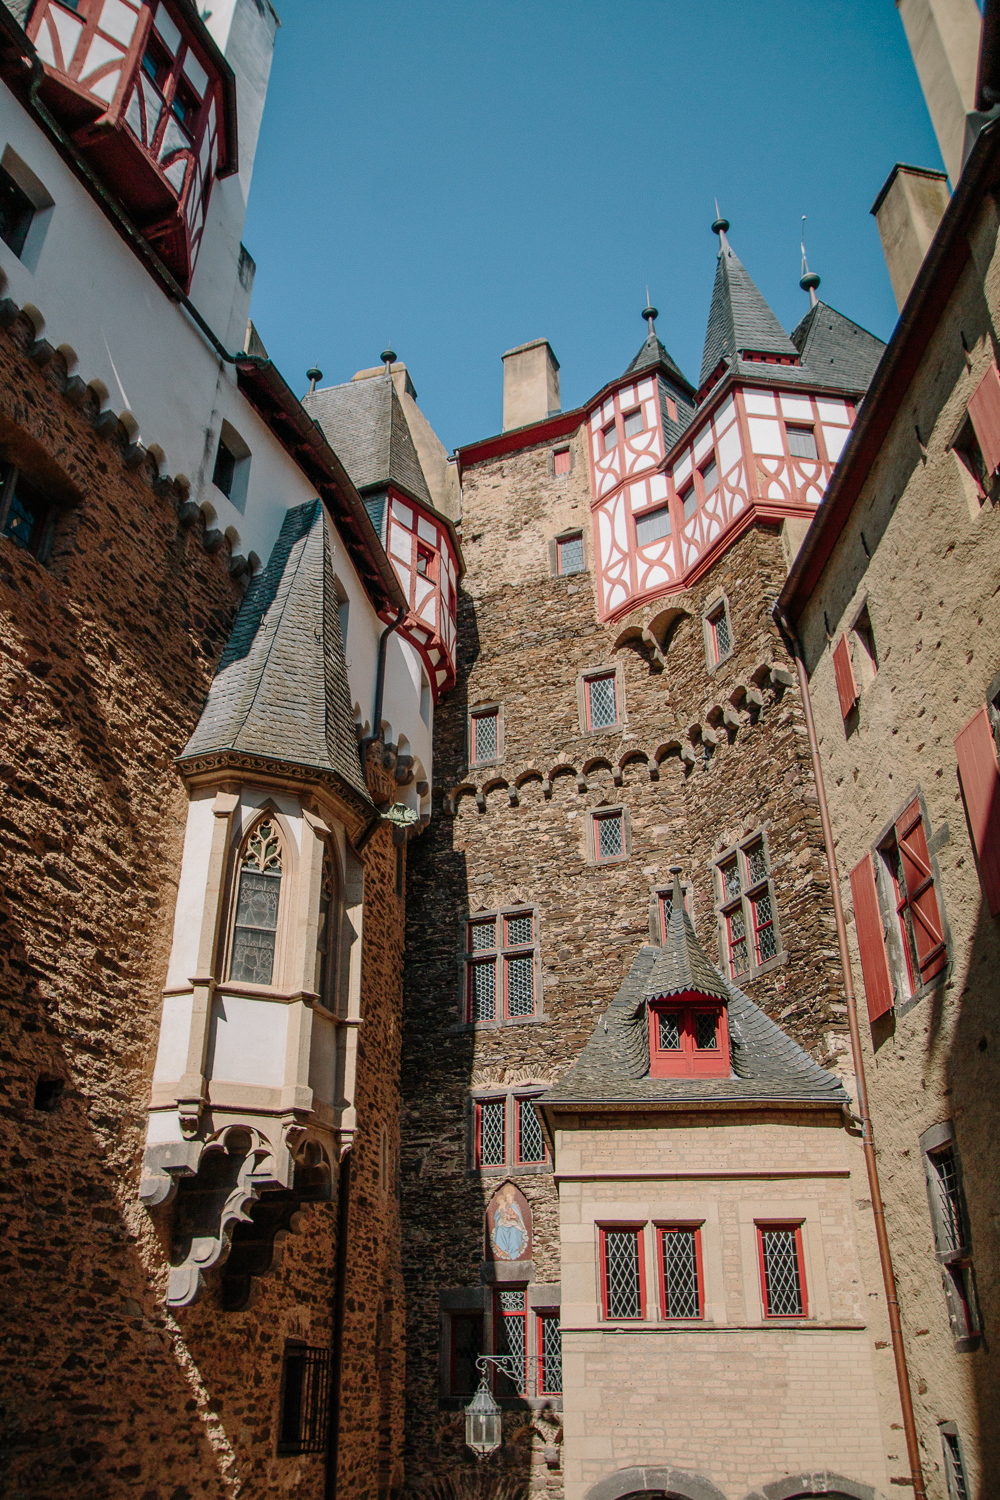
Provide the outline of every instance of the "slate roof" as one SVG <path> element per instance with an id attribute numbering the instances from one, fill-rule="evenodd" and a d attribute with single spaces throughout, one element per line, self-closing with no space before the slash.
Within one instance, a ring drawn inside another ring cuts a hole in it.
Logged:
<path id="1" fill-rule="evenodd" d="M 655 332 L 648 336 L 635 357 L 626 368 L 624 375 L 637 374 L 648 369 L 660 367 L 666 370 L 683 392 L 694 394 L 692 387 Z"/>
<path id="2" fill-rule="evenodd" d="M 360 769 L 333 571 L 330 529 L 319 498 L 288 510 L 266 567 L 252 580 L 216 672 L 202 716 L 179 762 L 229 750 L 333 774 L 372 806 Z"/>
<path id="3" fill-rule="evenodd" d="M 705 340 L 699 385 L 703 385 L 724 358 L 731 359 L 743 351 L 797 356 L 798 351 L 739 259 L 722 235 Z"/>
<path id="4" fill-rule="evenodd" d="M 675 882 L 673 907 L 664 947 L 643 946 L 606 1013 L 569 1071 L 540 1101 L 547 1107 L 569 1103 L 673 1106 L 686 1104 L 779 1103 L 826 1104 L 837 1109 L 849 1099 L 840 1081 L 818 1065 L 752 1001 L 711 964 L 700 945 Z M 693 989 L 722 1000 L 727 1008 L 733 1070 L 729 1078 L 650 1078 L 648 1002 Z"/>
<path id="5" fill-rule="evenodd" d="M 316 390 L 303 397 L 302 406 L 321 428 L 360 492 L 392 483 L 415 499 L 433 508 L 433 504 L 410 431 L 391 378 L 382 374 L 340 385 Z"/>
<path id="6" fill-rule="evenodd" d="M 847 391 L 860 393 L 867 390 L 886 346 L 881 340 L 824 303 L 818 302 L 806 314 L 792 332 L 791 339 L 800 352 L 803 363 L 808 366 L 816 379 Z"/>

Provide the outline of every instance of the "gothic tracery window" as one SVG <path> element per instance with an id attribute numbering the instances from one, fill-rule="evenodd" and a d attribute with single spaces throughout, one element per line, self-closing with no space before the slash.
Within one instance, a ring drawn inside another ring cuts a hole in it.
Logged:
<path id="1" fill-rule="evenodd" d="M 271 818 L 264 818 L 252 831 L 247 841 L 240 861 L 229 977 L 232 981 L 267 985 L 272 983 L 274 973 L 282 867 L 282 848 L 277 826 Z"/>

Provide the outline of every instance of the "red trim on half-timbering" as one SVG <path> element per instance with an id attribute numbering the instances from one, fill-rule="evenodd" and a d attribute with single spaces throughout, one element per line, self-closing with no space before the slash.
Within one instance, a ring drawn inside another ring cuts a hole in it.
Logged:
<path id="1" fill-rule="evenodd" d="M 782 1321 L 808 1317 L 808 1299 L 802 1242 L 801 1223 L 757 1221 L 756 1226 L 762 1303 L 765 1318 L 769 1320 Z M 780 1314 L 772 1313 L 769 1308 L 763 1238 L 763 1231 L 793 1231 L 801 1300 L 801 1311 L 789 1314 Z"/>
<path id="2" fill-rule="evenodd" d="M 925 983 L 942 972 L 947 963 L 947 953 L 922 814 L 919 799 L 915 799 L 896 823 L 896 834 L 905 884 L 905 904 L 909 907 L 919 969 L 919 983 Z M 903 919 L 902 902 L 899 916 Z"/>
<path id="3" fill-rule="evenodd" d="M 1000 774 L 995 743 L 987 710 L 981 707 L 954 739 L 960 781 L 982 889 L 991 917 L 1000 914 Z"/>
<path id="4" fill-rule="evenodd" d="M 705 1313 L 704 1281 L 701 1236 L 702 1221 L 656 1224 L 656 1243 L 659 1290 L 659 1310 L 661 1319 L 673 1321 L 694 1322 L 704 1320 Z M 667 1312 L 667 1299 L 664 1243 L 666 1236 L 678 1232 L 693 1233 L 694 1239 L 698 1308 L 698 1313 L 682 1318 Z"/>
<path id="5" fill-rule="evenodd" d="M 848 639 L 845 632 L 840 638 L 833 652 L 833 663 L 842 718 L 846 720 L 854 708 L 860 695 L 853 669 L 850 653 Z"/>
<path id="6" fill-rule="evenodd" d="M 623 1223 L 608 1223 L 598 1225 L 599 1235 L 599 1263 L 601 1282 L 601 1305 L 603 1318 L 609 1320 L 612 1316 L 608 1309 L 608 1293 L 607 1270 L 606 1237 L 608 1233 L 630 1233 L 635 1237 L 639 1284 L 639 1297 L 640 1311 L 636 1316 L 627 1318 L 621 1315 L 614 1315 L 614 1321 L 623 1321 L 636 1322 L 644 1320 L 646 1315 L 645 1252 L 644 1236 L 645 1222 L 628 1221 Z"/>
<path id="7" fill-rule="evenodd" d="M 883 923 L 877 892 L 871 853 L 866 853 L 850 874 L 850 881 L 861 963 L 870 1020 L 874 1022 L 893 1008 L 895 1003 L 894 988 L 886 952 Z"/>
<path id="8" fill-rule="evenodd" d="M 460 481 L 463 472 L 474 465 L 505 454 L 545 443 L 574 434 L 585 421 L 585 412 L 580 408 L 545 419 L 456 449 Z"/>

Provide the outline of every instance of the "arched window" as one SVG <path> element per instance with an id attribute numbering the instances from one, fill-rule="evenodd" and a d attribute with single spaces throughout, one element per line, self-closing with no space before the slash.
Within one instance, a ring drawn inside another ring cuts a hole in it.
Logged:
<path id="1" fill-rule="evenodd" d="M 281 842 L 275 821 L 266 817 L 253 830 L 247 840 L 240 863 L 229 977 L 233 981 L 266 985 L 272 982 L 274 972 L 282 867 Z"/>
<path id="2" fill-rule="evenodd" d="M 327 841 L 324 846 L 318 948 L 319 966 L 318 989 L 322 1005 L 331 1011 L 335 1011 L 337 1002 L 340 917 L 340 903 L 338 899 L 338 887 L 336 852 L 331 842 Z"/>

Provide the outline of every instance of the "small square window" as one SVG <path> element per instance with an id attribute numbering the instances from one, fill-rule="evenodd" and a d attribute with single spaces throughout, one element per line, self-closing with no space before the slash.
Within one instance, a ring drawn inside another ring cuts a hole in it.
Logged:
<path id="1" fill-rule="evenodd" d="M 617 445 L 618 440 L 616 423 L 611 421 L 602 431 L 603 448 L 604 454 L 612 451 Z"/>
<path id="2" fill-rule="evenodd" d="M 807 1308 L 800 1225 L 758 1225 L 758 1236 L 764 1316 L 769 1319 L 805 1317 Z"/>
<path id="3" fill-rule="evenodd" d="M 0 238 L 20 260 L 36 211 L 35 205 L 10 173 L 0 165 Z"/>
<path id="4" fill-rule="evenodd" d="M 571 453 L 570 449 L 568 448 L 555 450 L 553 456 L 553 468 L 555 476 L 563 476 L 569 474 L 572 466 Z"/>
<path id="5" fill-rule="evenodd" d="M 655 510 L 646 512 L 635 517 L 636 544 L 639 548 L 671 535 L 671 523 L 669 509 L 666 505 Z"/>
<path id="6" fill-rule="evenodd" d="M 595 855 L 597 862 L 617 859 L 623 857 L 626 853 L 623 817 L 621 811 L 594 816 L 595 834 Z"/>
<path id="7" fill-rule="evenodd" d="M 558 575 L 565 576 L 585 571 L 585 564 L 583 538 L 581 532 L 557 540 L 557 553 Z"/>
<path id="8" fill-rule="evenodd" d="M 813 427 L 805 427 L 787 426 L 787 433 L 790 456 L 805 459 L 817 460 L 818 456 L 814 431 Z"/>
<path id="9" fill-rule="evenodd" d="M 690 519 L 695 513 L 697 508 L 697 498 L 693 482 L 693 480 L 681 494 L 680 498 L 683 509 L 683 513 L 685 521 Z"/>
<path id="10" fill-rule="evenodd" d="M 471 721 L 471 763 L 477 765 L 495 761 L 499 754 L 499 710 L 493 709 L 480 713 L 473 714 Z"/>
<path id="11" fill-rule="evenodd" d="M 623 429 L 625 438 L 627 439 L 644 431 L 644 421 L 641 407 L 623 414 Z"/>
<path id="12" fill-rule="evenodd" d="M 587 713 L 587 726 L 589 730 L 599 730 L 617 726 L 618 720 L 616 677 L 614 673 L 587 679 L 585 686 Z"/>

